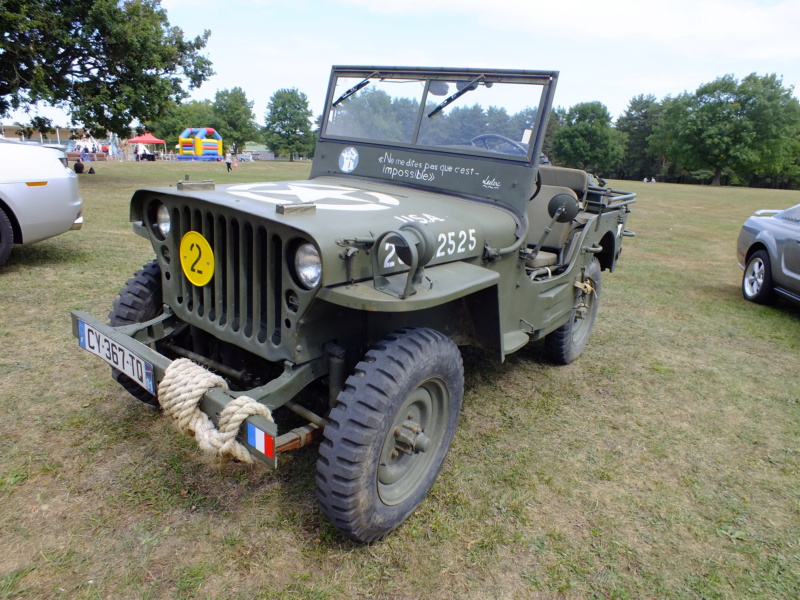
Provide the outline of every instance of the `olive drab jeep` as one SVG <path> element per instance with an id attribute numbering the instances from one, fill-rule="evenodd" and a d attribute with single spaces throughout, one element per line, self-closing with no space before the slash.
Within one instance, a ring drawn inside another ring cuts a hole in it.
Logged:
<path id="1" fill-rule="evenodd" d="M 414 511 L 435 481 L 456 430 L 465 380 L 459 346 L 477 346 L 498 360 L 540 338 L 554 363 L 574 362 L 586 345 L 600 304 L 601 272 L 615 270 L 634 194 L 609 189 L 583 171 L 541 164 L 543 138 L 559 73 L 544 71 L 333 66 L 310 179 L 302 181 L 218 185 L 183 180 L 173 187 L 137 190 L 130 201 L 133 230 L 150 241 L 156 257 L 126 283 L 113 305 L 109 324 L 84 312 L 73 312 L 73 329 L 81 347 L 109 362 L 114 378 L 137 399 L 159 406 L 207 450 L 277 466 L 280 453 L 319 441 L 316 483 L 319 506 L 337 529 L 354 540 L 369 542 L 384 538 Z"/>

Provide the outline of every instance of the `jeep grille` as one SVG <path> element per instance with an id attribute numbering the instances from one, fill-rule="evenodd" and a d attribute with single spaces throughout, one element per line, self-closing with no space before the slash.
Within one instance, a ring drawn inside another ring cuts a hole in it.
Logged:
<path id="1" fill-rule="evenodd" d="M 255 351 L 264 349 L 262 345 L 269 342 L 278 347 L 281 340 L 281 324 L 282 240 L 276 233 L 269 230 L 262 224 L 255 225 L 243 218 L 210 210 L 184 206 L 172 209 L 173 245 L 172 256 L 178 257 L 180 241 L 188 231 L 200 232 L 209 243 L 214 253 L 215 273 L 210 283 L 202 287 L 197 287 L 190 283 L 177 261 L 171 273 L 179 278 L 176 293 L 170 304 L 180 318 L 218 336 Z"/>

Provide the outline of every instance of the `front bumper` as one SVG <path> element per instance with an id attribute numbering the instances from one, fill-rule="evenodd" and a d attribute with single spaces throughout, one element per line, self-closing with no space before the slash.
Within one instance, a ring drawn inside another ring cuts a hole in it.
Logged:
<path id="1" fill-rule="evenodd" d="M 174 334 L 185 326 L 168 309 L 165 314 L 145 323 L 118 327 L 113 327 L 82 311 L 71 312 L 73 335 L 79 339 L 80 322 L 84 323 L 116 344 L 153 366 L 153 379 L 156 390 L 172 360 L 154 349 L 156 342 Z M 325 357 L 299 365 L 286 362 L 282 374 L 265 385 L 249 390 L 236 392 L 214 387 L 203 396 L 199 406 L 217 427 L 220 413 L 230 401 L 239 396 L 246 395 L 274 410 L 288 403 L 308 384 L 326 373 Z M 282 451 L 303 446 L 317 436 L 320 429 L 316 426 L 309 426 L 278 436 L 278 425 L 261 416 L 255 415 L 247 418 L 240 428 L 237 438 L 254 457 L 277 468 L 277 454 Z M 272 447 L 274 452 L 258 450 L 266 446 L 262 443 L 256 444 L 252 438 L 248 439 L 248 430 L 252 430 L 247 424 L 254 426 L 272 438 L 272 444 L 267 444 L 266 448 Z"/>

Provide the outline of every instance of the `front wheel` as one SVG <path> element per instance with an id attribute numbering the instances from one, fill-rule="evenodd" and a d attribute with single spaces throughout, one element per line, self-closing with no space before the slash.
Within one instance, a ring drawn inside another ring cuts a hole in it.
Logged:
<path id="1" fill-rule="evenodd" d="M 566 323 L 545 337 L 545 350 L 549 358 L 558 364 L 565 365 L 569 364 L 576 360 L 583 350 L 591 334 L 599 306 L 601 287 L 601 271 L 600 264 L 597 258 L 592 259 L 584 275 L 583 288 L 575 288 L 575 304 Z"/>
<path id="2" fill-rule="evenodd" d="M 9 218 L 4 211 L 0 207 L 0 267 L 4 264 L 10 255 L 14 241 L 12 224 Z"/>
<path id="3" fill-rule="evenodd" d="M 163 299 L 161 273 L 160 266 L 156 260 L 152 260 L 130 278 L 120 292 L 118 298 L 114 301 L 112 310 L 109 314 L 110 325 L 115 327 L 125 325 L 141 323 L 155 318 L 163 312 Z M 158 406 L 157 398 L 120 371 L 112 368 L 112 376 L 125 390 L 141 401 L 154 406 Z"/>
<path id="4" fill-rule="evenodd" d="M 437 477 L 455 432 L 463 395 L 463 365 L 459 349 L 449 338 L 431 328 L 412 328 L 398 331 L 369 351 L 348 379 L 326 426 L 317 466 L 317 496 L 322 511 L 339 531 L 355 541 L 367 543 L 382 539 L 402 523 L 421 503 Z"/>
<path id="5" fill-rule="evenodd" d="M 744 298 L 755 303 L 764 304 L 770 302 L 773 298 L 771 267 L 770 259 L 768 253 L 764 250 L 757 250 L 749 259 L 746 266 L 742 281 L 742 290 Z"/>

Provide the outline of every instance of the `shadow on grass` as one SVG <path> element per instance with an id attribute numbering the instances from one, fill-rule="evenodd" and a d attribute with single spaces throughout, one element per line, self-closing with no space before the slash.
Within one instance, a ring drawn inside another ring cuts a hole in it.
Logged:
<path id="1" fill-rule="evenodd" d="M 47 240 L 42 242 L 27 246 L 15 245 L 7 262 L 2 268 L 4 273 L 8 273 L 33 266 L 56 266 L 64 264 L 73 264 L 86 262 L 93 257 L 90 253 L 69 246 L 65 244 Z"/>

